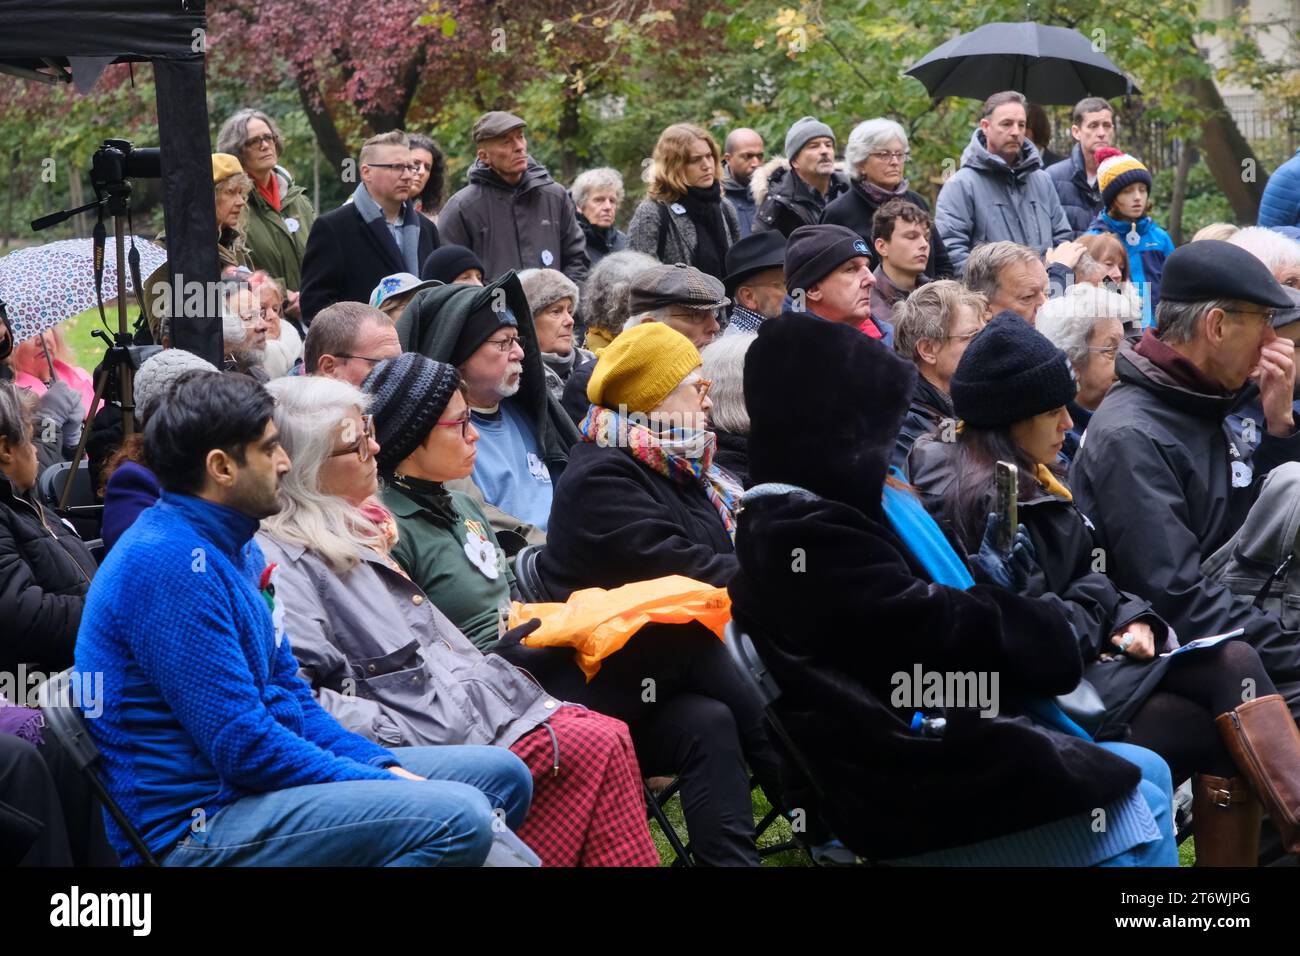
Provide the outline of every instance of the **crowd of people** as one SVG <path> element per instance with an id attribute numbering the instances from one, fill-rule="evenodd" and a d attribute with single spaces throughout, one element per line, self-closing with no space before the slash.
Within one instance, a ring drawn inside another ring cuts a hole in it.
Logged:
<path id="1" fill-rule="evenodd" d="M 645 797 L 675 777 L 696 864 L 758 865 L 751 789 L 757 785 L 817 859 L 859 858 L 900 865 L 1176 866 L 1173 791 L 1187 784 L 1198 864 L 1246 867 L 1300 852 L 1300 564 L 1293 567 L 1300 455 L 1294 343 L 1300 339 L 1300 220 L 1211 225 L 1179 248 L 1151 214 L 1151 171 L 1120 148 L 1112 105 L 1089 97 L 1073 109 L 1073 151 L 1050 166 L 1028 129 L 1041 111 L 1014 91 L 984 101 L 960 164 L 930 204 L 907 180 L 908 133 L 891 118 L 865 119 L 844 136 L 812 115 L 794 121 L 774 159 L 757 131 L 675 123 L 660 134 L 634 210 L 616 169 L 588 169 L 566 189 L 529 153 L 526 120 L 502 110 L 478 118 L 466 184 L 445 199 L 446 159 L 434 140 L 393 129 L 366 140 L 348 202 L 320 215 L 279 160 L 285 143 L 273 117 L 245 108 L 222 124 L 212 158 L 224 354 L 220 368 L 174 345 L 165 267 L 146 281 L 148 353 L 133 376 L 134 430 L 110 390 L 84 441 L 102 514 L 101 541 L 84 542 L 38 487 L 42 470 L 72 457 L 93 399 L 92 377 L 70 360 L 57 328 L 25 342 L 0 341 L 0 618 L 0 669 L 101 677 L 103 711 L 87 717 L 106 787 L 151 855 L 165 865 L 468 865 L 657 866 Z M 0 848 L 25 863 L 146 862 L 122 827 L 105 817 L 22 701 L 0 705 L 0 803 L 41 826 L 16 829 L 0 811 Z M 712 628 L 698 619 L 636 627 L 592 666 L 577 645 L 542 641 L 542 609 L 676 577 L 724 598 L 782 691 L 770 715 Z M 900 674 L 990 678 L 995 700 L 898 694 Z M 1265 207 L 1284 217 L 1296 176 L 1283 169 Z"/>

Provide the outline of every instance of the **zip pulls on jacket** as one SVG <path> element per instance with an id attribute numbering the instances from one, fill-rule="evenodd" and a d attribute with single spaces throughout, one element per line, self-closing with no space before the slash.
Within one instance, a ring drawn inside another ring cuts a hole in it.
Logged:
<path id="1" fill-rule="evenodd" d="M 23 503 L 33 511 L 42 527 L 59 545 L 64 554 L 71 560 L 87 583 L 91 582 L 92 578 L 69 549 L 63 545 L 62 539 L 49 527 L 45 520 L 43 507 L 38 503 L 31 502 L 16 493 L 13 500 Z"/>

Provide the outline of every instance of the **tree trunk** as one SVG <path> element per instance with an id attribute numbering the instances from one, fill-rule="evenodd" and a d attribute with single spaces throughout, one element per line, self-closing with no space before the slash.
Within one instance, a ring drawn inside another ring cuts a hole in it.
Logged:
<path id="1" fill-rule="evenodd" d="M 561 163 L 561 181 L 571 183 L 578 174 L 579 157 L 576 150 L 580 126 L 580 109 L 582 96 L 567 82 L 564 87 L 562 109 L 558 130 L 558 140 L 562 144 Z"/>
<path id="2" fill-rule="evenodd" d="M 1190 169 L 1195 159 L 1195 146 L 1190 140 L 1182 139 L 1179 157 L 1176 169 L 1168 217 L 1168 230 L 1175 245 L 1181 245 L 1183 241 L 1182 228 L 1183 215 Z"/>
<path id="3" fill-rule="evenodd" d="M 375 134 L 379 134 L 393 130 L 403 129 L 408 111 L 421 81 L 423 69 L 426 60 L 424 50 L 422 47 L 416 54 L 400 71 L 396 82 L 399 93 L 396 102 L 387 108 L 376 108 L 361 112 L 362 116 Z"/>
<path id="4" fill-rule="evenodd" d="M 342 170 L 344 161 L 348 159 L 350 154 L 348 147 L 342 138 L 320 91 L 319 82 L 309 69 L 299 68 L 296 78 L 300 101 L 321 150 L 337 174 Z"/>
<path id="5" fill-rule="evenodd" d="M 79 171 L 74 163 L 68 163 L 69 208 L 77 208 L 85 204 L 84 184 Z M 74 233 L 78 237 L 88 235 L 90 231 L 87 227 L 87 213 L 82 213 L 72 218 Z"/>
<path id="6" fill-rule="evenodd" d="M 7 250 L 14 235 L 14 224 L 13 220 L 15 196 L 19 188 L 19 175 L 21 154 L 19 148 L 15 147 L 11 152 L 11 174 L 8 178 L 8 187 L 3 235 L 3 248 Z"/>
<path id="7" fill-rule="evenodd" d="M 1203 77 L 1190 81 L 1189 90 L 1195 97 L 1204 118 L 1200 143 L 1207 164 L 1219 188 L 1230 203 L 1236 222 L 1246 225 L 1254 224 L 1258 217 L 1259 206 L 1267 176 L 1225 105 L 1213 79 Z"/>

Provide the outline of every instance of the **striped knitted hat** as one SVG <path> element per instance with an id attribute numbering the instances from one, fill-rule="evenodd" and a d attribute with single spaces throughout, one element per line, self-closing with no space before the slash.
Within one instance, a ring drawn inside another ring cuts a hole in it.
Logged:
<path id="1" fill-rule="evenodd" d="M 1112 147 L 1104 146 L 1095 151 L 1098 164 L 1097 184 L 1102 196 L 1104 208 L 1109 210 L 1122 190 L 1133 183 L 1141 182 L 1146 184 L 1149 193 L 1153 183 L 1151 175 L 1147 168 L 1136 158 Z"/>
<path id="2" fill-rule="evenodd" d="M 423 443 L 449 403 L 461 380 L 457 369 L 451 365 L 434 361 L 421 354 L 408 352 L 377 364 L 363 384 L 363 390 L 374 397 L 371 408 L 374 418 L 376 439 L 380 446 L 376 461 L 381 473 L 390 476 L 396 467 Z"/>

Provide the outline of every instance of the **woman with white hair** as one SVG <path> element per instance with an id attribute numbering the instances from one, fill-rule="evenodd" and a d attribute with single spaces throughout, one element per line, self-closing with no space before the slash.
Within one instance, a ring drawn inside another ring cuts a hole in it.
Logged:
<path id="1" fill-rule="evenodd" d="M 906 199 L 929 213 L 930 206 L 921 195 L 909 189 L 904 170 L 909 156 L 908 137 L 902 126 L 891 119 L 875 118 L 860 123 L 853 129 L 845 146 L 844 155 L 850 174 L 850 190 L 831 202 L 824 211 L 820 222 L 845 226 L 857 232 L 866 241 L 873 270 L 880 262 L 874 250 L 873 217 L 880 206 L 894 198 Z M 932 224 L 929 259 L 924 274 L 932 279 L 953 277 L 953 268 L 937 229 Z"/>
<path id="2" fill-rule="evenodd" d="M 425 594 L 393 556 L 399 539 L 398 522 L 377 498 L 379 461 L 429 457 L 429 449 L 459 444 L 458 465 L 464 460 L 465 434 L 476 438 L 457 370 L 412 352 L 380 364 L 374 374 L 376 413 L 388 412 L 383 420 L 369 414 L 373 398 L 346 382 L 320 376 L 285 377 L 270 383 L 280 441 L 293 463 L 280 488 L 282 510 L 264 521 L 256 538 L 274 572 L 276 608 L 303 674 L 322 706 L 346 728 L 389 747 L 477 746 L 485 774 L 521 772 L 532 779 L 533 799 L 527 818 L 504 820 L 550 866 L 654 866 L 658 859 L 647 827 L 638 764 L 625 724 L 557 699 L 500 655 L 482 653 Z M 467 573 L 498 575 L 499 552 L 470 556 L 462 546 Z M 503 634 L 504 645 L 516 644 L 536 623 Z M 414 479 L 420 499 L 437 497 L 430 482 Z M 483 523 L 472 521 L 474 541 L 482 541 Z"/>
<path id="3" fill-rule="evenodd" d="M 624 198 L 625 192 L 622 176 L 613 168 L 603 167 L 584 172 L 577 177 L 570 190 L 577 212 L 577 220 L 586 238 L 587 252 L 592 268 L 607 255 L 626 249 L 629 243 L 628 235 L 615 226 L 618 210 Z"/>
<path id="4" fill-rule="evenodd" d="M 1244 249 L 1262 261 L 1280 284 L 1291 288 L 1300 289 L 1300 243 L 1270 228 L 1253 226 L 1236 231 L 1227 241 Z"/>
<path id="5" fill-rule="evenodd" d="M 716 438 L 715 464 L 733 477 L 746 489 L 750 486 L 748 456 L 749 417 L 744 398 L 743 385 L 745 355 L 757 337 L 757 333 L 738 333 L 718 338 L 701 352 L 703 377 L 712 382 L 709 394 L 713 404 L 707 416 Z"/>
<path id="6" fill-rule="evenodd" d="M 1126 324 L 1137 320 L 1138 313 L 1130 297 L 1087 283 L 1078 283 L 1068 288 L 1063 295 L 1049 300 L 1038 311 L 1035 328 L 1054 344 L 1065 352 L 1075 372 L 1078 386 L 1076 397 L 1067 406 L 1073 425 L 1066 434 L 1061 452 L 1067 461 L 1071 461 L 1089 421 L 1117 377 L 1115 371 L 1115 358 L 1123 342 Z"/>

